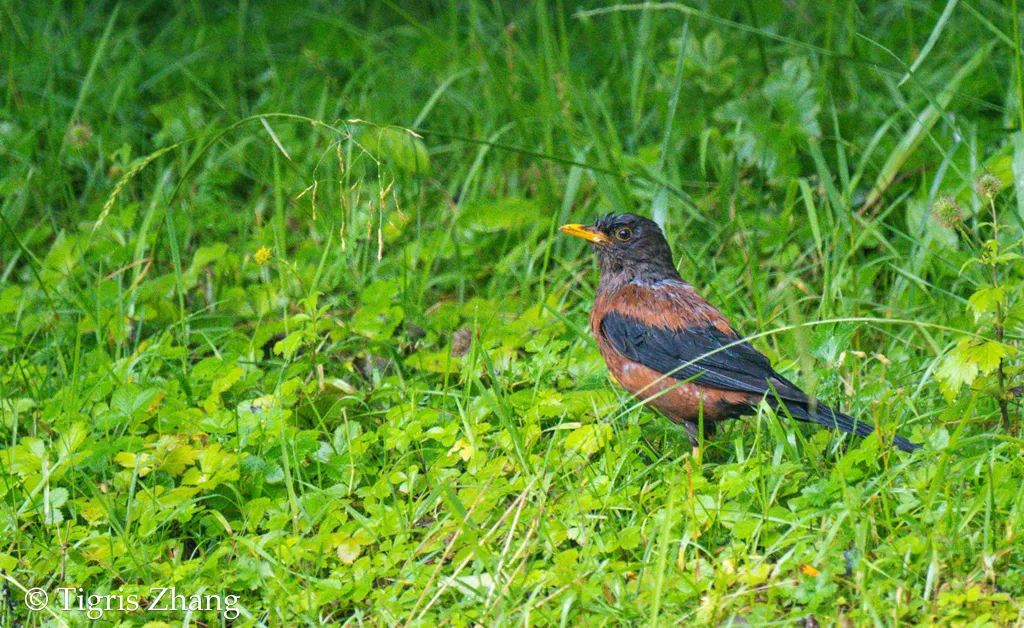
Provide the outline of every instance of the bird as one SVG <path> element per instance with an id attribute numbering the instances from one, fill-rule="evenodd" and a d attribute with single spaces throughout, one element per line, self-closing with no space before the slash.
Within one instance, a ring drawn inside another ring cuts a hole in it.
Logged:
<path id="1" fill-rule="evenodd" d="M 652 406 L 685 429 L 697 456 L 701 436 L 711 438 L 719 421 L 752 414 L 763 399 L 778 412 L 798 420 L 865 437 L 874 432 L 874 425 L 834 409 L 806 394 L 795 384 L 774 370 L 770 360 L 736 332 L 725 316 L 681 277 L 674 263 L 671 249 L 660 227 L 653 220 L 631 213 L 612 213 L 597 219 L 594 225 L 566 224 L 559 231 L 588 241 L 597 255 L 600 276 L 589 322 L 609 372 L 624 389 L 646 405 Z M 898 435 L 891 442 L 902 451 L 912 452 L 922 446 Z"/>

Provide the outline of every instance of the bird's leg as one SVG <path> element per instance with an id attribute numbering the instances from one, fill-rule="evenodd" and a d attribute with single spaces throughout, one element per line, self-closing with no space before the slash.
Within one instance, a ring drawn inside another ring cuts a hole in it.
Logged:
<path id="1" fill-rule="evenodd" d="M 698 425 L 693 423 L 694 422 L 683 420 L 682 424 L 686 431 L 692 447 L 691 453 L 692 459 L 696 462 L 700 462 L 700 429 Z"/>

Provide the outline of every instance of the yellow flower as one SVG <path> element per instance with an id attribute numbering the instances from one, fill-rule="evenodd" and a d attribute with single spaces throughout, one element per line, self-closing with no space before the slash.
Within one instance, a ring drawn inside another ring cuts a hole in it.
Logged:
<path id="1" fill-rule="evenodd" d="M 271 257 L 272 253 L 271 249 L 264 246 L 261 246 L 255 253 L 253 257 L 254 260 L 257 265 L 261 266 L 267 263 Z"/>
<path id="2" fill-rule="evenodd" d="M 457 454 L 459 457 L 468 462 L 473 457 L 474 449 L 472 445 L 461 439 L 458 439 L 448 453 L 449 456 Z"/>

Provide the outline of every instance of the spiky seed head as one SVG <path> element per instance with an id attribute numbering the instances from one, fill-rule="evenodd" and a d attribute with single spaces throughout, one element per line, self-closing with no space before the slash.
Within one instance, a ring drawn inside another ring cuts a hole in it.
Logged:
<path id="1" fill-rule="evenodd" d="M 93 130 L 87 123 L 80 121 L 74 121 L 67 130 L 67 141 L 73 148 L 82 148 L 89 144 L 93 136 Z"/>
<path id="2" fill-rule="evenodd" d="M 1002 187 L 1002 183 L 998 178 L 991 174 L 985 173 L 978 178 L 975 182 L 975 190 L 979 197 L 989 202 L 998 195 Z"/>
<path id="3" fill-rule="evenodd" d="M 932 213 L 936 221 L 943 226 L 947 227 L 951 227 L 961 222 L 963 218 L 963 211 L 958 201 L 952 196 L 943 196 L 936 200 L 932 206 Z"/>

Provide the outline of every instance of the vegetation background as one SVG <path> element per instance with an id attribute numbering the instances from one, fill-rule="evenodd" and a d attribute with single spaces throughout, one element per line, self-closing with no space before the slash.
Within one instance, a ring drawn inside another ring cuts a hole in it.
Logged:
<path id="1" fill-rule="evenodd" d="M 0 586 L 1 625 L 85 625 L 85 610 L 27 610 L 25 588 L 80 587 L 85 594 L 149 595 L 150 587 L 174 586 L 179 594 L 239 594 L 241 614 L 233 623 L 219 612 L 105 612 L 97 624 L 437 626 L 556 625 L 1021 625 L 1024 620 L 1024 458 L 1019 426 L 1024 147 L 1019 19 L 1017 0 L 734 1 L 610 5 L 542 0 L 534 2 L 23 2 L 4 0 L 0 5 Z M 589 249 L 555 228 L 612 211 L 637 211 L 663 222 L 683 273 L 791 377 L 827 401 L 926 445 L 913 455 L 790 422 L 766 409 L 726 427 L 696 461 L 682 432 L 613 387 L 585 325 L 597 274 Z"/>

